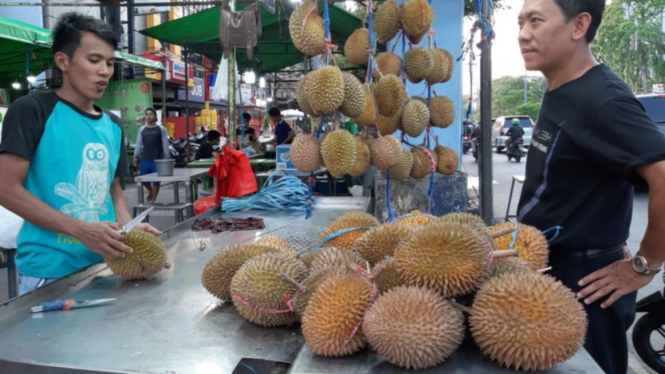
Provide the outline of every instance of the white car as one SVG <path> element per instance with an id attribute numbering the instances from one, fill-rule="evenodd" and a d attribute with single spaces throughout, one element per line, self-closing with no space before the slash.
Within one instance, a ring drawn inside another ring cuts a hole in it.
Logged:
<path id="1" fill-rule="evenodd" d="M 512 120 L 517 118 L 520 122 L 520 126 L 524 129 L 523 144 L 527 149 L 530 145 L 534 125 L 532 119 L 528 116 L 523 116 L 517 115 L 515 116 L 503 116 L 496 119 L 492 127 L 492 144 L 498 154 L 505 148 L 506 139 L 509 137 L 504 135 L 512 125 Z"/>

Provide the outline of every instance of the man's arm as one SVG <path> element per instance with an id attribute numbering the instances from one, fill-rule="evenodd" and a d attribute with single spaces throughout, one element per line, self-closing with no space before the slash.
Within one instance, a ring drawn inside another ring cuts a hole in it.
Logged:
<path id="1" fill-rule="evenodd" d="M 283 144 L 288 144 L 290 140 L 291 141 L 295 136 L 295 133 L 292 129 L 289 133 L 288 137 L 287 138 Z"/>
<path id="2" fill-rule="evenodd" d="M 650 268 L 657 268 L 662 266 L 665 261 L 665 160 L 652 164 L 637 167 L 637 173 L 648 183 L 649 189 L 648 222 L 647 229 L 641 244 L 639 254 L 645 257 Z"/>
<path id="3" fill-rule="evenodd" d="M 71 217 L 54 209 L 37 198 L 24 188 L 23 183 L 28 172 L 30 163 L 26 158 L 6 152 L 0 155 L 0 181 L 0 204 L 32 224 L 51 231 L 68 235 L 80 239 L 87 248 L 105 257 L 112 258 L 119 258 L 124 256 L 121 252 L 131 252 L 131 249 L 121 242 L 122 237 L 118 231 L 120 227 L 115 223 L 105 222 L 92 224 Z"/>
<path id="4" fill-rule="evenodd" d="M 119 178 L 114 178 L 110 189 L 110 193 L 112 198 L 116 219 L 119 225 L 123 226 L 133 219 L 129 213 L 128 205 L 121 186 Z M 138 228 L 155 235 L 161 235 L 161 232 L 148 224 L 141 224 Z"/>

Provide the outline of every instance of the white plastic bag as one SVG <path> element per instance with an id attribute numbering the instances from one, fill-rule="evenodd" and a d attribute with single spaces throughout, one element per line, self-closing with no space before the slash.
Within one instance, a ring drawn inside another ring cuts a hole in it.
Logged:
<path id="1" fill-rule="evenodd" d="M 212 94 L 211 99 L 213 101 L 219 102 L 223 100 L 225 101 L 229 99 L 228 92 L 228 59 L 222 58 L 222 60 L 220 63 L 216 80 L 214 85 Z M 240 77 L 238 74 L 237 63 L 236 61 L 236 84 L 238 84 Z M 236 103 L 239 103 L 239 96 L 238 89 L 236 89 Z"/>
<path id="2" fill-rule="evenodd" d="M 18 216 L 1 206 L 0 207 L 0 247 L 9 249 L 10 248 L 16 248 L 17 244 L 17 236 L 23 224 L 24 220 Z"/>

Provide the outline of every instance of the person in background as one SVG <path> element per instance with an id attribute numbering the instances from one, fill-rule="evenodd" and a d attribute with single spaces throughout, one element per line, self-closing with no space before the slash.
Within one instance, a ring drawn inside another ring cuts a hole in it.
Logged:
<path id="1" fill-rule="evenodd" d="M 214 146 L 219 144 L 221 137 L 221 133 L 215 130 L 212 130 L 207 133 L 207 138 L 200 146 L 195 156 L 195 160 L 214 158 L 218 158 L 219 153 L 214 150 Z"/>
<path id="2" fill-rule="evenodd" d="M 156 112 L 152 107 L 145 110 L 146 125 L 139 127 L 133 159 L 133 166 L 137 168 L 141 151 L 143 151 L 140 161 L 140 175 L 156 173 L 157 169 L 155 160 L 169 158 L 169 145 L 167 132 L 165 128 L 157 124 L 157 117 Z M 160 188 L 160 182 L 144 182 L 143 185 L 148 191 L 147 201 L 150 203 L 156 201 Z"/>
<path id="3" fill-rule="evenodd" d="M 519 119 L 513 118 L 511 123 L 511 127 L 506 131 L 505 135 L 509 137 L 506 139 L 505 146 L 506 150 L 509 150 L 511 144 L 524 136 L 525 132 L 523 128 L 521 127 Z"/>
<path id="4" fill-rule="evenodd" d="M 273 121 L 275 125 L 275 139 L 270 143 L 276 146 L 286 144 L 291 144 L 292 139 L 295 137 L 295 133 L 287 123 L 282 119 L 280 110 L 274 107 L 269 110 L 268 114 Z"/>
<path id="5" fill-rule="evenodd" d="M 91 17 L 76 13 L 65 13 L 58 20 L 52 32 L 53 40 L 52 49 L 55 64 L 62 74 L 62 87 L 56 92 L 35 93 L 18 99 L 9 108 L 3 123 L 0 153 L 0 204 L 25 220 L 17 239 L 16 263 L 19 274 L 19 294 L 23 294 L 80 270 L 108 259 L 122 258 L 133 249 L 124 244 L 120 229 L 132 219 L 119 180 L 129 174 L 122 123 L 117 116 L 96 106 L 94 102 L 101 99 L 114 71 L 114 52 L 119 41 L 111 25 Z M 157 235 L 162 234 L 148 224 L 141 224 L 136 228 Z"/>
<path id="6" fill-rule="evenodd" d="M 244 127 L 244 131 L 245 137 L 244 146 L 246 147 L 250 145 L 256 148 L 257 141 L 258 137 L 256 131 L 250 126 L 251 120 L 251 115 L 246 112 L 243 115 L 243 124 L 242 128 L 236 128 L 236 142 L 238 146 L 237 148 L 240 149 L 242 144 L 241 139 L 242 133 Z"/>
<path id="7" fill-rule="evenodd" d="M 548 273 L 573 291 L 586 311 L 588 326 L 584 347 L 606 374 L 624 374 L 628 372 L 629 351 L 626 333 L 636 317 L 636 291 L 653 281 L 665 261 L 665 137 L 652 121 L 628 85 L 607 66 L 595 60 L 590 46 L 601 23 L 606 0 L 525 0 L 518 19 L 519 29 L 518 41 L 527 70 L 543 72 L 548 84 L 529 148 L 525 178 L 518 208 L 518 221 L 544 232 L 549 240 L 549 265 L 553 268 Z M 624 246 L 629 236 L 633 209 L 633 185 L 648 187 L 649 193 L 648 225 L 639 249 L 633 258 Z"/>

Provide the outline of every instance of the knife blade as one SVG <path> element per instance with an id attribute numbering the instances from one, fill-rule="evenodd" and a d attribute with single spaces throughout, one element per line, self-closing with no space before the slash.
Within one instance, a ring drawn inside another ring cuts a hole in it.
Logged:
<path id="1" fill-rule="evenodd" d="M 138 215 L 128 223 L 124 226 L 122 228 L 120 232 L 124 234 L 124 233 L 128 233 L 131 231 L 148 216 L 149 212 L 150 214 L 154 208 L 155 207 L 151 207 Z"/>

